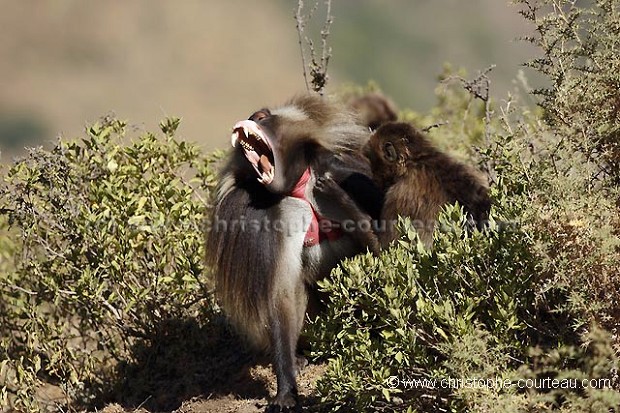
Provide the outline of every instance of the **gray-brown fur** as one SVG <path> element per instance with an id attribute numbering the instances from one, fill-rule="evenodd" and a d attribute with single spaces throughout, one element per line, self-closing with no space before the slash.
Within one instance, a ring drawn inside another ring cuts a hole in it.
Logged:
<path id="1" fill-rule="evenodd" d="M 388 122 L 396 121 L 398 116 L 398 109 L 391 99 L 382 94 L 377 92 L 368 93 L 350 100 L 348 105 L 353 111 L 359 115 L 362 122 L 364 124 L 372 130 L 375 130 L 382 125 Z"/>
<path id="2" fill-rule="evenodd" d="M 408 123 L 392 122 L 379 127 L 371 137 L 364 150 L 371 163 L 375 181 L 386 193 L 381 218 L 386 227 L 384 231 L 379 232 L 380 243 L 385 246 L 395 239 L 394 223 L 398 216 L 410 217 L 417 228 L 421 240 L 427 247 L 431 246 L 434 227 L 439 211 L 445 204 L 457 202 L 462 206 L 470 219 L 480 227 L 486 222 L 491 204 L 485 179 L 475 170 L 437 149 L 423 133 Z"/>
<path id="3" fill-rule="evenodd" d="M 320 214 L 329 208 L 314 195 L 314 185 L 318 176 L 329 173 L 344 181 L 355 172 L 365 177 L 371 169 L 357 154 L 370 136 L 366 128 L 356 123 L 356 117 L 344 109 L 317 96 L 302 96 L 275 110 L 263 109 L 254 113 L 250 119 L 270 141 L 273 155 L 239 127 L 232 137 L 252 143 L 250 152 L 237 145 L 221 175 L 209 231 L 206 238 L 207 261 L 214 272 L 218 297 L 232 324 L 253 345 L 271 353 L 278 382 L 277 394 L 270 405 L 269 411 L 284 411 L 297 405 L 296 375 L 298 363 L 295 353 L 307 306 L 315 281 L 327 275 L 340 260 L 366 248 L 348 234 L 340 239 L 304 248 L 304 237 L 313 212 L 307 201 L 289 196 L 307 167 L 311 168 L 311 176 L 305 191 L 306 198 Z M 267 183 L 258 181 L 256 177 L 265 177 L 266 170 L 274 177 Z M 258 158 L 252 151 L 260 155 L 260 162 L 248 160 Z"/>

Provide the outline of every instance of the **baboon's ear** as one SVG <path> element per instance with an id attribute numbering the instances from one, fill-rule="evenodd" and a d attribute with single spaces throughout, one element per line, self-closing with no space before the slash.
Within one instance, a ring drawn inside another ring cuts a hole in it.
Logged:
<path id="1" fill-rule="evenodd" d="M 390 162 L 394 162 L 398 159 L 398 155 L 396 150 L 394 146 L 391 142 L 388 142 L 384 144 L 383 149 L 386 160 Z"/>

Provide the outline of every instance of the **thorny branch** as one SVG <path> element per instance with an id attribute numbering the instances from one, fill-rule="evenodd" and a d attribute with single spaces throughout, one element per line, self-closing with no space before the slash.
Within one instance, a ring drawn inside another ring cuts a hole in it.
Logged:
<path id="1" fill-rule="evenodd" d="M 298 7 L 296 13 L 295 12 L 296 27 L 298 35 L 298 42 L 300 49 L 301 58 L 302 58 L 303 73 L 306 89 L 308 91 L 310 90 L 308 81 L 306 68 L 307 68 L 306 56 L 305 55 L 303 43 L 303 34 L 305 27 L 305 22 L 304 18 L 302 14 L 303 6 L 303 0 L 298 0 Z"/>
<path id="2" fill-rule="evenodd" d="M 473 98 L 481 100 L 485 106 L 485 116 L 484 120 L 485 130 L 485 143 L 487 147 L 490 145 L 490 127 L 492 111 L 490 104 L 490 91 L 491 81 L 488 75 L 497 65 L 491 65 L 479 73 L 478 76 L 471 80 L 465 79 L 459 76 L 450 76 L 443 81 L 445 84 L 455 80 L 459 81 L 467 92 L 468 91 Z M 494 171 L 493 165 L 492 165 L 487 162 L 485 165 L 486 172 L 491 180 L 493 179 Z"/>
<path id="3" fill-rule="evenodd" d="M 330 34 L 330 30 L 333 19 L 331 12 L 331 0 L 325 0 L 326 12 L 326 16 L 324 24 L 320 32 L 321 44 L 321 50 L 320 57 L 318 57 L 313 40 L 304 35 L 307 23 L 313 18 L 314 12 L 318 9 L 319 1 L 317 1 L 307 14 L 304 14 L 304 4 L 303 0 L 298 0 L 297 9 L 295 13 L 296 27 L 298 34 L 298 40 L 302 61 L 304 79 L 307 91 L 311 90 L 310 82 L 312 85 L 312 90 L 322 95 L 328 80 L 327 68 L 331 56 L 332 50 L 328 45 L 327 41 Z M 309 69 L 311 79 L 309 83 L 308 76 Z M 309 54 L 310 61 L 308 64 L 307 54 Z M 305 51 L 307 46 L 309 52 Z"/>
<path id="4" fill-rule="evenodd" d="M 438 128 L 442 126 L 450 124 L 449 123 L 449 121 L 441 121 L 430 125 L 422 129 L 422 131 L 426 133 L 433 129 Z"/>

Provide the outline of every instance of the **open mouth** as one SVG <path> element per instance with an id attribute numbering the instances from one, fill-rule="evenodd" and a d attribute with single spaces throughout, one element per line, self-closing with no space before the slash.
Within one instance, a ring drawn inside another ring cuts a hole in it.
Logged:
<path id="1" fill-rule="evenodd" d="M 233 147 L 240 145 L 246 157 L 253 167 L 258 175 L 258 181 L 263 184 L 269 184 L 274 180 L 275 169 L 273 151 L 270 143 L 267 137 L 257 124 L 251 120 L 243 120 L 234 125 L 231 139 L 231 143 Z"/>

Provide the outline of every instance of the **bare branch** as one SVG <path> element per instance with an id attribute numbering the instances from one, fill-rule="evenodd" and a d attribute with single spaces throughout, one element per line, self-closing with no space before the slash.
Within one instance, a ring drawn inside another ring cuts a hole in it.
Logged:
<path id="1" fill-rule="evenodd" d="M 442 83 L 448 83 L 455 80 L 459 81 L 465 90 L 469 92 L 474 99 L 478 99 L 484 102 L 485 108 L 484 127 L 485 125 L 485 141 L 486 147 L 490 147 L 490 128 L 492 111 L 490 104 L 490 89 L 491 81 L 488 76 L 488 75 L 497 65 L 492 65 L 477 74 L 479 75 L 470 81 L 459 76 L 448 76 Z M 484 166 L 489 177 L 489 179 L 493 180 L 494 168 L 488 161 Z"/>
<path id="2" fill-rule="evenodd" d="M 449 123 L 449 121 L 442 121 L 435 123 L 426 127 L 421 130 L 426 133 L 433 129 L 438 128 L 442 126 L 450 124 Z"/>
<path id="3" fill-rule="evenodd" d="M 295 12 L 296 27 L 298 34 L 298 41 L 300 49 L 301 58 L 302 58 L 303 73 L 306 89 L 308 92 L 310 89 L 307 76 L 307 65 L 305 53 L 303 43 L 303 35 L 306 23 L 302 12 L 304 5 L 303 0 L 298 0 L 298 5 L 296 13 Z"/>
<path id="4" fill-rule="evenodd" d="M 312 90 L 322 95 L 328 80 L 327 69 L 332 50 L 327 41 L 330 34 L 330 28 L 333 21 L 333 17 L 331 13 L 331 0 L 325 0 L 326 12 L 326 18 L 323 26 L 320 32 L 321 46 L 320 58 L 319 57 L 313 40 L 304 34 L 306 25 L 313 17 L 319 6 L 318 0 L 306 16 L 303 12 L 304 4 L 303 0 L 298 0 L 298 6 L 295 15 L 295 19 L 297 23 L 298 40 L 300 47 L 300 52 L 302 57 L 303 71 L 306 88 L 309 92 L 312 83 Z M 308 48 L 309 62 L 306 54 L 306 47 Z M 308 79 L 308 69 L 310 72 L 310 82 Z"/>

